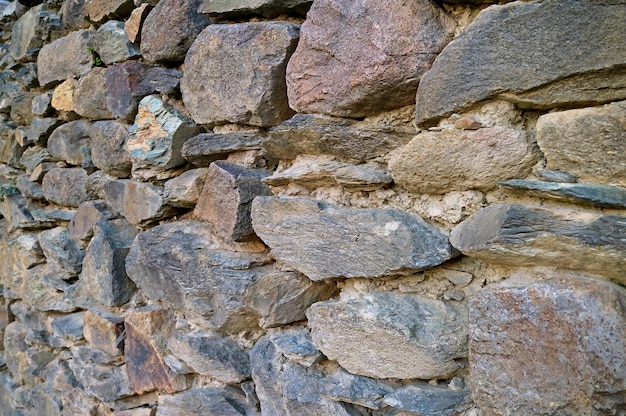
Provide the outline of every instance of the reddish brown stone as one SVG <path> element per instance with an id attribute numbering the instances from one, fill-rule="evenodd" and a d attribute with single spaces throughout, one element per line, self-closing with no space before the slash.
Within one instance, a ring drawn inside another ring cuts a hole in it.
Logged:
<path id="1" fill-rule="evenodd" d="M 100 308 L 95 308 L 85 312 L 83 333 L 86 340 L 93 348 L 103 351 L 112 355 L 118 355 L 122 353 L 123 346 L 124 318 L 122 315 L 115 314 Z"/>
<path id="2" fill-rule="evenodd" d="M 466 116 L 461 118 L 454 123 L 455 128 L 465 130 L 476 130 L 484 126 L 477 117 L 473 116 Z"/>
<path id="3" fill-rule="evenodd" d="M 125 352 L 127 370 L 131 386 L 137 394 L 158 390 L 170 393 L 183 390 L 188 387 L 185 376 L 173 374 L 163 360 L 162 355 L 166 348 L 168 338 L 174 333 L 174 316 L 173 311 L 153 306 L 135 309 L 126 315 L 125 322 L 126 333 Z"/>

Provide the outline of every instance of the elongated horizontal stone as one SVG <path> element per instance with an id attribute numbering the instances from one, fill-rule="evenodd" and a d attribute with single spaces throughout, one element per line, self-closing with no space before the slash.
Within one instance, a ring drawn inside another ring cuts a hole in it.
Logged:
<path id="1" fill-rule="evenodd" d="M 540 197 L 600 207 L 621 209 L 626 208 L 626 189 L 615 186 L 595 184 L 573 183 L 561 183 L 530 180 L 522 180 L 515 179 L 499 183 L 500 186 L 530 195 Z"/>
<path id="2" fill-rule="evenodd" d="M 438 265 L 458 254 L 448 241 L 447 236 L 421 218 L 402 211 L 390 209 L 354 209 L 328 204 L 311 199 L 301 198 L 257 197 L 252 203 L 252 219 L 255 232 L 271 249 L 276 258 L 315 281 L 340 277 L 378 277 L 411 273 Z M 319 235 L 325 236 L 320 240 Z"/>
<path id="3" fill-rule="evenodd" d="M 280 13 L 295 12 L 301 14 L 305 14 L 312 2 L 311 0 L 204 0 L 203 4 L 199 7 L 199 12 L 208 14 L 217 18 L 226 16 L 256 15 L 260 14 L 267 17 L 273 17 Z"/>
<path id="4" fill-rule="evenodd" d="M 422 379 L 445 378 L 454 373 L 461 365 L 454 360 L 467 356 L 467 340 L 468 334 L 467 307 L 460 303 L 433 300 L 413 294 L 371 292 L 359 298 L 321 302 L 312 305 L 307 312 L 314 344 L 330 359 L 336 360 L 343 368 L 352 373 L 377 378 Z"/>
<path id="5" fill-rule="evenodd" d="M 457 226 L 452 232 L 450 240 L 455 247 L 466 255 L 497 263 L 518 266 L 553 266 L 568 269 L 588 271 L 622 282 L 626 282 L 626 216 L 578 212 L 571 210 L 556 210 L 516 204 L 495 204 L 481 210 Z"/>
<path id="6" fill-rule="evenodd" d="M 451 416 L 459 414 L 470 407 L 471 401 L 471 391 L 462 389 L 454 390 L 441 386 L 422 383 L 417 384 L 410 384 L 395 391 L 384 398 L 383 402 L 397 409 L 404 410 L 413 414 L 435 416 Z"/>
<path id="7" fill-rule="evenodd" d="M 246 131 L 233 133 L 215 134 L 203 133 L 190 139 L 183 144 L 182 153 L 183 157 L 192 163 L 197 166 L 209 166 L 213 161 L 226 158 L 228 154 L 241 151 L 261 149 L 261 145 L 269 139 L 259 131 Z"/>

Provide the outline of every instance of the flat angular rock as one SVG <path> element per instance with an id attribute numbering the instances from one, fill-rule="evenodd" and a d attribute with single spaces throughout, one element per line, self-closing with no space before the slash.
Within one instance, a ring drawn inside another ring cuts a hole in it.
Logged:
<path id="1" fill-rule="evenodd" d="M 254 240 L 256 236 L 252 227 L 252 220 L 250 214 L 252 200 L 256 197 L 262 195 L 272 195 L 270 190 L 261 180 L 269 175 L 267 171 L 248 169 L 232 163 L 221 161 L 216 161 L 209 166 L 204 186 L 194 210 L 194 217 L 211 222 L 217 234 L 226 239 L 240 242 Z"/>
<path id="2" fill-rule="evenodd" d="M 113 313 L 102 308 L 93 308 L 85 312 L 84 321 L 84 337 L 91 347 L 102 351 L 113 356 L 120 355 L 123 351 L 123 339 L 122 334 L 124 330 L 124 316 Z"/>
<path id="3" fill-rule="evenodd" d="M 335 284 L 322 282 L 313 282 L 303 275 L 297 272 L 283 271 L 278 271 L 262 277 L 254 283 L 246 294 L 245 302 L 261 316 L 260 324 L 261 328 L 271 328 L 306 319 L 306 309 L 312 304 L 316 302 L 329 299 L 337 290 Z"/>
<path id="4" fill-rule="evenodd" d="M 167 204 L 178 207 L 194 208 L 203 189 L 208 170 L 209 169 L 203 168 L 187 170 L 179 176 L 169 180 L 164 184 L 164 188 Z"/>
<path id="5" fill-rule="evenodd" d="M 69 233 L 75 238 L 79 240 L 89 240 L 93 235 L 93 227 L 101 220 L 107 220 L 119 217 L 104 201 L 101 200 L 85 201 L 79 206 L 77 212 L 69 223 L 68 228 Z"/>
<path id="6" fill-rule="evenodd" d="M 200 127 L 196 125 L 172 108 L 168 106 L 157 96 L 147 96 L 141 100 L 135 122 L 129 131 L 130 135 L 125 144 L 125 149 L 130 153 L 132 164 L 132 178 L 143 180 L 152 179 L 163 179 L 175 176 L 170 169 L 186 164 L 186 160 L 182 157 L 181 150 L 184 142 L 200 132 Z"/>
<path id="7" fill-rule="evenodd" d="M 452 232 L 450 240 L 455 247 L 466 255 L 501 264 L 508 264 L 518 266 L 548 266 L 592 272 L 620 282 L 626 282 L 626 246 L 624 242 L 626 234 L 626 225 L 623 215 L 613 215 L 597 213 L 586 213 L 570 210 L 557 210 L 514 204 L 494 204 L 479 211 L 457 226 Z"/>
<path id="8" fill-rule="evenodd" d="M 85 312 L 77 312 L 75 313 L 57 316 L 51 319 L 50 326 L 52 330 L 52 334 L 50 338 L 50 342 L 53 347 L 69 347 L 76 343 L 84 339 L 83 334 Z"/>
<path id="9" fill-rule="evenodd" d="M 420 78 L 452 37 L 455 26 L 455 22 L 431 1 L 422 0 L 405 3 L 390 4 L 373 1 L 353 2 L 342 0 L 317 0 L 312 6 L 302 27 L 302 38 L 287 68 L 287 86 L 290 106 L 299 113 L 321 113 L 341 117 L 359 118 L 412 104 Z"/>
<path id="10" fill-rule="evenodd" d="M 128 38 L 132 43 L 139 44 L 141 39 L 141 31 L 145 20 L 148 15 L 153 8 L 153 6 L 146 3 L 144 3 L 135 9 L 134 9 L 130 16 L 124 24 L 124 30 Z"/>
<path id="11" fill-rule="evenodd" d="M 79 274 L 82 268 L 82 263 L 85 256 L 84 247 L 71 238 L 71 236 L 65 227 L 59 227 L 43 231 L 39 236 L 39 243 L 49 265 L 54 269 L 63 271 L 75 276 Z"/>
<path id="12" fill-rule="evenodd" d="M 327 117 L 318 115 L 297 114 L 290 119 L 273 128 L 269 132 L 270 139 L 263 144 L 263 148 L 270 154 L 280 159 L 294 159 L 300 154 L 315 155 L 331 155 L 344 162 L 359 163 L 381 156 L 396 148 L 408 143 L 415 134 L 415 130 L 399 129 L 389 126 L 380 126 L 353 120 Z"/>
<path id="13" fill-rule="evenodd" d="M 133 61 L 128 61 L 120 64 L 109 66 L 106 71 L 107 99 L 107 106 L 114 116 L 130 122 L 134 121 L 137 114 L 139 101 L 146 96 L 155 93 L 171 94 L 178 92 L 182 73 L 177 70 L 151 66 L 141 62 Z"/>
<path id="14" fill-rule="evenodd" d="M 94 48 L 105 65 L 110 65 L 114 63 L 121 62 L 140 56 L 139 47 L 130 41 L 124 29 L 124 22 L 114 20 L 110 20 L 103 25 L 99 27 L 94 36 Z"/>
<path id="15" fill-rule="evenodd" d="M 91 70 L 93 57 L 88 48 L 92 46 L 92 40 L 94 31 L 88 30 L 80 30 L 71 33 L 44 46 L 39 53 L 37 63 L 39 84 L 43 87 L 49 86 L 50 84 L 87 73 Z"/>
<path id="16" fill-rule="evenodd" d="M 102 23 L 110 19 L 123 19 L 129 16 L 134 7 L 132 0 L 86 0 L 84 6 L 84 13 L 89 16 L 89 19 L 93 22 L 98 23 Z"/>
<path id="17" fill-rule="evenodd" d="M 27 173 L 32 173 L 35 168 L 42 163 L 57 161 L 57 159 L 51 156 L 48 151 L 45 147 L 36 146 L 32 146 L 26 148 L 21 155 L 19 159 L 19 166 L 25 169 Z"/>
<path id="18" fill-rule="evenodd" d="M 187 160 L 197 166 L 208 166 L 216 160 L 222 159 L 226 159 L 229 154 L 241 151 L 252 150 L 260 150 L 262 144 L 269 139 L 263 133 L 253 130 L 249 131 L 217 134 L 207 133 L 200 134 L 190 139 L 183 144 L 182 154 Z"/>
<path id="19" fill-rule="evenodd" d="M 434 386 L 426 383 L 410 384 L 395 391 L 384 398 L 384 403 L 398 409 L 420 415 L 439 416 L 451 416 L 459 414 L 463 411 L 471 408 L 471 392 L 468 390 L 455 390 L 438 385 Z"/>
<path id="20" fill-rule="evenodd" d="M 444 49 L 432 67 L 422 78 L 417 93 L 416 117 L 418 124 L 434 124 L 440 118 L 485 100 L 500 97 L 511 101 L 522 107 L 544 109 L 576 105 L 607 102 L 625 98 L 626 74 L 623 67 L 626 62 L 626 45 L 621 41 L 624 21 L 626 17 L 626 6 L 623 2 L 601 1 L 592 4 L 553 0 L 539 3 L 514 3 L 486 9 L 452 42 Z"/>
<path id="21" fill-rule="evenodd" d="M 13 58 L 18 61 L 27 61 L 34 60 L 38 51 L 49 37 L 51 31 L 55 29 L 59 29 L 62 23 L 57 15 L 47 10 L 45 5 L 40 5 L 30 9 L 16 21 L 13 27 L 9 50 Z"/>
<path id="22" fill-rule="evenodd" d="M 467 356 L 467 342 L 468 330 L 466 306 L 460 303 L 432 300 L 418 295 L 397 293 L 371 292 L 362 297 L 336 301 L 319 302 L 311 306 L 307 313 L 314 343 L 329 359 L 336 360 L 343 368 L 352 373 L 375 378 L 423 379 L 446 378 L 461 367 L 456 360 Z"/>
<path id="23" fill-rule="evenodd" d="M 615 184 L 621 186 L 626 186 L 626 155 L 624 151 L 626 144 L 626 101 L 622 101 L 603 106 L 563 111 L 545 114 L 537 120 L 537 142 L 546 158 L 548 168 L 568 172 L 583 181 Z"/>
<path id="24" fill-rule="evenodd" d="M 65 0 L 61 7 L 61 13 L 63 25 L 69 30 L 87 29 L 91 26 L 84 8 L 86 0 Z"/>
<path id="25" fill-rule="evenodd" d="M 79 284 L 89 293 L 90 297 L 105 306 L 121 306 L 129 300 L 136 290 L 134 283 L 128 278 L 125 268 L 125 258 L 138 231 L 124 219 L 101 221 L 94 225 L 94 234 L 86 250 Z"/>
<path id="26" fill-rule="evenodd" d="M 199 9 L 199 13 L 205 13 L 213 17 L 218 18 L 226 16 L 231 16 L 236 17 L 246 15 L 262 15 L 266 17 L 273 17 L 282 13 L 295 13 L 304 15 L 309 8 L 312 2 L 311 0 L 205 0 Z"/>
<path id="27" fill-rule="evenodd" d="M 113 209 L 121 214 L 133 225 L 144 225 L 165 218 L 174 214 L 174 208 L 165 205 L 166 201 L 163 195 L 163 188 L 149 183 L 138 182 L 131 180 L 115 180 L 107 182 L 104 186 L 105 199 L 108 205 Z"/>
<path id="28" fill-rule="evenodd" d="M 131 173 L 132 164 L 129 152 L 124 148 L 129 136 L 130 125 L 114 120 L 104 120 L 95 122 L 90 130 L 91 157 L 94 165 L 109 175 L 118 178 L 129 178 Z"/>
<path id="29" fill-rule="evenodd" d="M 85 120 L 78 120 L 61 125 L 55 129 L 50 136 L 47 143 L 47 148 L 50 155 L 58 160 L 64 161 L 71 165 L 84 167 L 87 168 L 92 167 L 90 139 L 91 123 Z"/>
<path id="30" fill-rule="evenodd" d="M 125 323 L 126 339 L 124 348 L 127 370 L 130 384 L 136 393 L 140 394 L 155 390 L 171 393 L 187 389 L 187 382 L 185 376 L 172 373 L 162 359 L 168 338 L 173 335 L 175 317 L 172 311 L 155 306 L 149 306 L 135 309 L 125 315 Z"/>
<path id="31" fill-rule="evenodd" d="M 79 117 L 73 110 L 73 103 L 75 90 L 78 84 L 77 80 L 73 78 L 69 78 L 55 87 L 51 102 L 52 107 L 59 112 L 60 117 L 65 120 L 70 121 L 78 119 Z"/>
<path id="32" fill-rule="evenodd" d="M 270 272 L 273 268 L 269 266 L 262 267 L 270 261 L 261 244 L 257 243 L 234 244 L 221 248 L 223 244 L 218 241 L 207 223 L 195 221 L 180 221 L 172 223 L 160 225 L 138 235 L 133 244 L 126 260 L 127 273 L 147 297 L 175 309 L 184 311 L 187 317 L 204 318 L 213 328 L 226 332 L 237 332 L 248 329 L 257 328 L 259 318 L 254 311 L 243 303 L 243 298 L 250 285 L 260 277 Z"/>
<path id="33" fill-rule="evenodd" d="M 182 360 L 197 373 L 208 376 L 226 384 L 233 384 L 240 383 L 250 377 L 250 370 L 248 354 L 232 340 L 203 330 L 197 330 L 187 333 L 179 332 L 168 342 L 168 346 L 175 356 Z"/>
<path id="34" fill-rule="evenodd" d="M 286 99 L 285 68 L 298 40 L 298 25 L 286 22 L 255 22 L 248 23 L 221 25 L 210 25 L 200 33 L 185 58 L 185 69 L 181 83 L 181 88 L 184 102 L 196 123 L 208 125 L 234 123 L 258 126 L 269 126 L 277 124 L 291 116 L 293 112 L 289 107 Z"/>
<path id="35" fill-rule="evenodd" d="M 274 256 L 282 262 L 301 272 L 314 281 L 340 277 L 367 277 L 371 278 L 411 273 L 438 265 L 458 254 L 448 241 L 448 237 L 419 217 L 395 209 L 352 209 L 304 198 L 258 197 L 253 201 L 252 208 L 253 227 L 258 236 L 271 248 Z M 323 243 L 318 239 L 319 234 L 324 236 Z"/>
<path id="36" fill-rule="evenodd" d="M 26 126 L 30 124 L 34 116 L 32 113 L 32 97 L 35 95 L 32 93 L 21 93 L 12 98 L 11 103 L 10 118 L 17 124 Z"/>
<path id="37" fill-rule="evenodd" d="M 68 207 L 78 207 L 81 203 L 91 199 L 94 199 L 92 193 L 87 190 L 88 173 L 82 168 L 57 168 L 49 171 L 43 178 L 42 185 L 44 194 L 47 200 L 61 206 Z"/>
<path id="38" fill-rule="evenodd" d="M 51 103 L 52 97 L 52 92 L 47 92 L 33 97 L 31 104 L 31 110 L 34 115 L 44 117 L 51 115 L 52 111 Z"/>
<path id="39" fill-rule="evenodd" d="M 486 191 L 496 188 L 498 181 L 529 175 L 538 159 L 538 153 L 524 132 L 505 127 L 492 127 L 474 131 L 446 130 L 435 133 L 421 133 L 405 146 L 396 150 L 390 155 L 389 166 L 395 182 L 411 192 L 422 194 L 443 194 L 452 191 L 463 191 L 472 189 Z"/>
<path id="40" fill-rule="evenodd" d="M 479 292 L 470 300 L 470 369 L 472 376 L 471 386 L 475 402 L 484 412 L 496 414 L 593 414 L 599 412 L 618 414 L 625 408 L 626 368 L 623 363 L 623 352 L 626 347 L 626 325 L 624 314 L 626 291 L 615 284 L 561 271 L 553 278 L 543 281 L 524 279 L 509 280 L 489 286 Z"/>
<path id="41" fill-rule="evenodd" d="M 114 117 L 107 107 L 105 68 L 96 67 L 80 78 L 73 92 L 72 101 L 72 110 L 77 114 L 85 118 L 92 120 L 110 119 Z"/>
<path id="42" fill-rule="evenodd" d="M 600 207 L 622 209 L 626 208 L 626 189 L 615 186 L 595 184 L 571 183 L 561 183 L 530 180 L 523 180 L 514 179 L 498 183 L 502 187 L 533 196 L 550 199 Z"/>
<path id="43" fill-rule="evenodd" d="M 317 349 L 313 343 L 310 332 L 307 327 L 294 327 L 282 331 L 273 333 L 269 336 L 271 342 L 276 350 L 280 352 L 284 357 L 305 367 L 310 367 L 317 362 L 322 360 L 322 353 Z"/>
<path id="44" fill-rule="evenodd" d="M 226 388 L 199 388 L 191 389 L 176 395 L 159 394 L 159 398 L 156 416 L 175 416 L 196 414 L 206 416 L 256 416 L 260 413 L 246 405 L 246 398 L 241 390 L 231 387 Z"/>
<path id="45" fill-rule="evenodd" d="M 148 14 L 141 31 L 141 53 L 147 61 L 160 63 L 169 62 L 182 62 L 188 50 L 198 35 L 212 21 L 209 17 L 197 12 L 203 0 L 164 0 L 159 2 L 153 10 Z"/>
<path id="46" fill-rule="evenodd" d="M 21 146 L 27 146 L 31 144 L 35 144 L 41 146 L 46 146 L 48 138 L 55 129 L 63 123 L 62 120 L 55 118 L 42 118 L 36 117 L 31 121 L 30 128 L 25 131 L 21 141 L 17 133 L 20 129 L 16 130 L 16 139 Z"/>

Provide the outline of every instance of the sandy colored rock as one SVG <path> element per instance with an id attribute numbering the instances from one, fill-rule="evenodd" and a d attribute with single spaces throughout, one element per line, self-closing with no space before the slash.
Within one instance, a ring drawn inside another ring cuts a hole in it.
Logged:
<path id="1" fill-rule="evenodd" d="M 51 102 L 51 106 L 58 111 L 63 112 L 69 112 L 73 110 L 73 99 L 75 90 L 78 85 L 78 81 L 72 78 L 66 80 L 60 84 L 55 88 L 53 93 Z"/>
<path id="2" fill-rule="evenodd" d="M 141 32 L 143 24 L 146 18 L 150 12 L 153 8 L 153 6 L 144 2 L 140 6 L 133 10 L 130 16 L 124 24 L 124 30 L 129 39 L 133 43 L 140 43 L 141 37 Z"/>
<path id="3" fill-rule="evenodd" d="M 99 349 L 111 355 L 117 355 L 121 354 L 123 350 L 122 335 L 124 328 L 124 316 L 113 313 L 103 308 L 94 308 L 86 311 L 84 319 L 84 336 L 87 342 L 94 348 Z"/>

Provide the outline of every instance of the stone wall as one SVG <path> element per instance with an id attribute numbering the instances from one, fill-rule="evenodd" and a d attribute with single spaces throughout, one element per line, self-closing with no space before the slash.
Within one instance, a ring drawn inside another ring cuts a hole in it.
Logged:
<path id="1" fill-rule="evenodd" d="M 335 416 L 626 415 L 626 11 L 626 1 L 351 0 L 22 0 L 22 4 L 0 0 L 0 340 L 0 412 L 3 416 L 46 415 L 153 416 L 196 415 Z"/>

